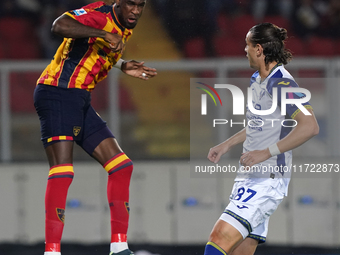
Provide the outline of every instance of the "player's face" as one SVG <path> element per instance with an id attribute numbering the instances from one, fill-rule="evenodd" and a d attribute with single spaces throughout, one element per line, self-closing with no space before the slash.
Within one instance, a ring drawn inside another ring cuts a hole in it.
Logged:
<path id="1" fill-rule="evenodd" d="M 117 0 L 116 2 L 117 4 L 115 9 L 120 23 L 125 27 L 129 29 L 133 29 L 137 24 L 139 19 L 141 16 L 146 3 L 146 0 Z"/>
<path id="2" fill-rule="evenodd" d="M 246 37 L 246 43 L 245 52 L 248 54 L 246 55 L 249 61 L 250 67 L 257 69 L 256 59 L 257 53 L 257 46 L 253 46 L 253 45 L 250 40 L 251 36 L 253 35 L 249 31 Z"/>

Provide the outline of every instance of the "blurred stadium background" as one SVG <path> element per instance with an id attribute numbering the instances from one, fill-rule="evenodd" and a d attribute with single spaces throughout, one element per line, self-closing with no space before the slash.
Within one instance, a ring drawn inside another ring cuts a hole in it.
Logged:
<path id="1" fill-rule="evenodd" d="M 333 0 L 148 0 L 145 12 L 127 46 L 124 59 L 146 60 L 147 64 L 158 69 L 158 75 L 155 79 L 145 82 L 122 75 L 116 70 L 112 70 L 108 79 L 100 84 L 93 93 L 93 106 L 108 122 L 126 153 L 135 161 L 135 168 L 131 184 L 131 212 L 129 233 L 130 247 L 142 255 L 144 250 L 156 254 L 203 254 L 205 243 L 212 227 L 227 203 L 233 178 L 194 179 L 189 176 L 190 146 L 190 78 L 249 78 L 253 71 L 249 67 L 244 51 L 244 37 L 249 28 L 259 22 L 268 21 L 288 29 L 287 47 L 293 52 L 295 59 L 286 68 L 297 78 L 305 78 L 306 84 L 300 84 L 312 92 L 312 103 L 321 128 L 319 135 L 301 148 L 295 150 L 295 164 L 312 163 L 327 164 L 332 163 L 339 164 L 340 148 L 339 119 L 340 99 L 340 0 Z M 43 254 L 44 244 L 44 196 L 48 167 L 40 139 L 39 122 L 34 109 L 32 97 L 36 80 L 53 55 L 61 40 L 50 33 L 50 28 L 54 19 L 66 10 L 78 8 L 93 1 L 77 0 L 1 0 L 0 7 L 0 202 L 0 254 Z M 339 173 L 315 178 L 293 178 L 289 195 L 272 217 L 267 244 L 259 246 L 257 254 L 340 254 L 340 182 Z M 108 254 L 109 244 L 109 215 L 106 203 L 106 172 L 79 148 L 75 148 L 75 178 L 69 192 L 62 250 L 63 255 L 90 254 Z M 212 138 L 201 141 L 206 150 L 226 137 L 209 137 L 202 128 L 202 136 Z M 239 152 L 235 151 L 228 160 L 236 162 Z"/>

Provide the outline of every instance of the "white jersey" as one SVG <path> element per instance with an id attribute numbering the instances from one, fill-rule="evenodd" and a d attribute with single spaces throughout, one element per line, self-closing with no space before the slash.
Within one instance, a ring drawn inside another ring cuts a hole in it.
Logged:
<path id="1" fill-rule="evenodd" d="M 258 71 L 254 73 L 251 78 L 250 87 L 252 90 L 252 103 L 254 109 L 263 111 L 271 109 L 273 102 L 273 92 L 277 87 L 277 108 L 273 113 L 266 115 L 259 115 L 251 112 L 248 104 L 246 116 L 248 121 L 246 129 L 246 139 L 243 145 L 243 152 L 265 149 L 287 136 L 296 122 L 287 119 L 293 119 L 300 110 L 296 105 L 286 105 L 286 116 L 281 115 L 281 88 L 294 87 L 298 87 L 290 73 L 286 70 L 282 64 L 278 64 L 272 71 L 267 78 L 262 81 Z M 240 164 L 240 169 L 236 178 L 236 181 L 248 178 L 285 178 L 288 184 L 291 173 L 292 151 L 288 151 L 271 158 L 254 166 L 246 172 Z M 287 94 L 289 98 L 304 98 L 305 94 L 293 92 Z M 310 103 L 304 103 L 304 108 L 311 108 Z"/>

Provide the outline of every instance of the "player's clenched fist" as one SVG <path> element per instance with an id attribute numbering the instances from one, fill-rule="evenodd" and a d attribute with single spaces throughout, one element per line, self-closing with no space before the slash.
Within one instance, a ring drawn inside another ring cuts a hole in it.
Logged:
<path id="1" fill-rule="evenodd" d="M 104 40 L 109 43 L 109 46 L 112 52 L 118 52 L 123 50 L 124 46 L 124 44 L 122 40 L 122 36 L 118 34 L 115 34 L 107 32 L 105 35 Z"/>
<path id="2" fill-rule="evenodd" d="M 227 144 L 223 143 L 220 144 L 210 149 L 207 157 L 210 161 L 214 163 L 218 163 L 222 155 L 228 152 L 230 148 Z"/>

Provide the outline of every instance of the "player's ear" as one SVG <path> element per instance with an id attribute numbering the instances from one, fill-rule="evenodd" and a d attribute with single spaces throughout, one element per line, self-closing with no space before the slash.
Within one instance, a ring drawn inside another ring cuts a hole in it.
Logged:
<path id="1" fill-rule="evenodd" d="M 262 45 L 258 44 L 256 46 L 256 52 L 259 57 L 261 54 L 263 54 L 263 49 Z"/>
<path id="2" fill-rule="evenodd" d="M 115 0 L 115 3 L 118 8 L 120 5 L 120 0 Z"/>

